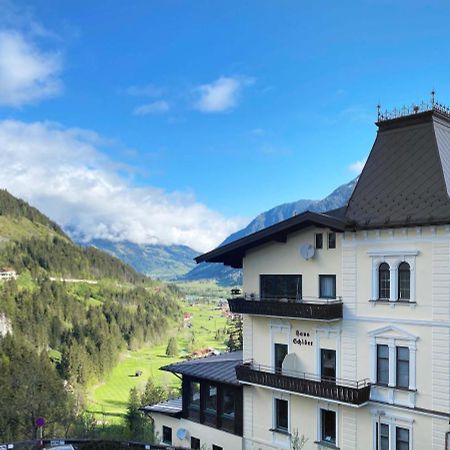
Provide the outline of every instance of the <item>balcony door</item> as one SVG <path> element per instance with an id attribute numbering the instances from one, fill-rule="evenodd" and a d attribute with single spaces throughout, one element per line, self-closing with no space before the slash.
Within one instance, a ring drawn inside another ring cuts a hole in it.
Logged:
<path id="1" fill-rule="evenodd" d="M 294 301 L 299 301 L 302 297 L 302 275 L 260 275 L 260 296 L 262 300 Z"/>
<path id="2" fill-rule="evenodd" d="M 335 382 L 336 376 L 336 351 L 327 349 L 321 349 L 321 378 L 328 381 Z"/>

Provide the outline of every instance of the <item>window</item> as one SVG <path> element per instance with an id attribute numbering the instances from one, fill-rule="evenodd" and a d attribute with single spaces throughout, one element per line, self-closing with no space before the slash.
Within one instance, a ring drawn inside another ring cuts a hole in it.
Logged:
<path id="1" fill-rule="evenodd" d="M 323 247 L 323 234 L 321 233 L 316 233 L 315 236 L 315 248 L 318 249 L 322 249 Z"/>
<path id="2" fill-rule="evenodd" d="M 288 346 L 285 344 L 280 344 L 276 343 L 275 345 L 274 343 L 274 356 L 275 370 L 277 373 L 281 373 L 283 361 L 288 352 Z"/>
<path id="3" fill-rule="evenodd" d="M 198 382 L 190 382 L 189 397 L 189 408 L 192 409 L 196 410 L 200 410 L 200 383 Z"/>
<path id="4" fill-rule="evenodd" d="M 219 446 L 213 444 L 212 446 L 212 450 L 223 450 L 223 448 Z"/>
<path id="5" fill-rule="evenodd" d="M 377 345 L 377 384 L 388 385 L 389 381 L 389 350 L 388 345 Z"/>
<path id="6" fill-rule="evenodd" d="M 223 386 L 222 397 L 222 428 L 230 432 L 234 432 L 235 426 L 235 399 L 234 390 Z"/>
<path id="7" fill-rule="evenodd" d="M 396 427 L 396 450 L 409 450 L 409 429 L 406 428 Z"/>
<path id="8" fill-rule="evenodd" d="M 389 425 L 385 424 L 381 424 L 380 429 L 378 427 L 378 422 L 376 425 L 376 450 L 389 450 Z"/>
<path id="9" fill-rule="evenodd" d="M 336 299 L 336 275 L 319 275 L 319 297 L 326 299 Z"/>
<path id="10" fill-rule="evenodd" d="M 397 387 L 409 388 L 409 347 L 396 347 L 396 376 L 397 380 L 396 381 Z"/>
<path id="11" fill-rule="evenodd" d="M 388 264 L 386 263 L 382 263 L 379 267 L 379 299 L 383 299 L 385 300 L 390 298 L 390 268 Z"/>
<path id="12" fill-rule="evenodd" d="M 163 443 L 170 444 L 171 446 L 172 442 L 172 429 L 171 427 L 163 426 L 162 429 L 162 439 Z"/>
<path id="13" fill-rule="evenodd" d="M 200 450 L 201 446 L 200 445 L 200 439 L 193 437 L 191 437 L 191 449 L 196 450 Z"/>
<path id="14" fill-rule="evenodd" d="M 326 379 L 330 381 L 335 381 L 336 375 L 336 351 L 334 350 L 321 349 L 321 376 Z"/>
<path id="15" fill-rule="evenodd" d="M 288 422 L 288 401 L 280 399 L 275 399 L 275 429 L 284 432 L 288 432 L 289 427 Z"/>
<path id="16" fill-rule="evenodd" d="M 217 408 L 217 387 L 213 385 L 206 385 L 205 388 L 205 411 L 211 414 L 216 414 Z"/>
<path id="17" fill-rule="evenodd" d="M 321 440 L 325 442 L 336 444 L 336 412 L 334 411 L 321 409 Z"/>
<path id="18" fill-rule="evenodd" d="M 331 232 L 329 233 L 328 234 L 328 249 L 335 249 L 336 247 L 336 233 L 332 232 Z"/>
<path id="19" fill-rule="evenodd" d="M 262 299 L 283 299 L 300 300 L 302 296 L 302 279 L 301 275 L 260 275 L 260 294 Z"/>
<path id="20" fill-rule="evenodd" d="M 398 268 L 398 300 L 405 301 L 410 300 L 410 265 L 406 262 L 402 262 Z"/>

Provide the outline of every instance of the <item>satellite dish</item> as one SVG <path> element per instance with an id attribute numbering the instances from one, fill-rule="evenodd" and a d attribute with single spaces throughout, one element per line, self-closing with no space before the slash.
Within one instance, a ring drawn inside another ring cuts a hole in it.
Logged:
<path id="1" fill-rule="evenodd" d="M 179 428 L 176 433 L 178 439 L 183 440 L 188 438 L 188 430 L 187 430 L 184 428 Z"/>
<path id="2" fill-rule="evenodd" d="M 313 245 L 311 244 L 305 244 L 300 247 L 300 254 L 305 260 L 309 260 L 310 259 L 314 256 L 315 253 L 315 249 Z"/>

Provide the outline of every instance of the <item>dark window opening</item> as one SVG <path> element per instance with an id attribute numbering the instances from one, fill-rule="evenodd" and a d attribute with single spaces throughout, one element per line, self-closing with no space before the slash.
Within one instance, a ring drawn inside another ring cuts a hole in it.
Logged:
<path id="1" fill-rule="evenodd" d="M 325 442 L 330 443 L 336 444 L 336 411 L 325 410 L 321 409 L 321 440 Z"/>
<path id="2" fill-rule="evenodd" d="M 377 384 L 388 385 L 389 381 L 389 349 L 387 345 L 377 345 Z"/>
<path id="3" fill-rule="evenodd" d="M 336 275 L 319 275 L 319 297 L 325 299 L 336 299 Z"/>
<path id="4" fill-rule="evenodd" d="M 315 236 L 315 248 L 318 249 L 322 249 L 323 247 L 323 234 L 321 233 L 316 233 Z"/>
<path id="5" fill-rule="evenodd" d="M 203 390 L 204 406 L 204 419 L 205 423 L 212 425 L 216 425 L 217 417 L 217 390 L 218 392 L 217 386 L 205 383 L 203 386 L 204 392 Z"/>
<path id="6" fill-rule="evenodd" d="M 409 430 L 405 428 L 397 427 L 396 428 L 396 450 L 409 450 Z"/>
<path id="7" fill-rule="evenodd" d="M 260 290 L 262 299 L 271 300 L 275 300 L 286 299 L 296 301 L 302 299 L 302 279 L 301 275 L 260 275 Z"/>
<path id="8" fill-rule="evenodd" d="M 162 429 L 162 439 L 163 443 L 170 444 L 172 444 L 172 429 L 171 427 L 163 426 Z"/>
<path id="9" fill-rule="evenodd" d="M 388 264 L 386 263 L 382 263 L 379 267 L 379 299 L 381 299 L 386 300 L 390 298 L 390 268 Z"/>
<path id="10" fill-rule="evenodd" d="M 410 265 L 406 262 L 402 262 L 398 268 L 398 300 L 403 301 L 410 300 Z"/>
<path id="11" fill-rule="evenodd" d="M 386 424 L 381 424 L 380 429 L 378 427 L 378 422 L 376 425 L 376 449 L 379 450 L 389 450 L 389 426 Z M 379 444 L 380 441 L 380 446 Z"/>
<path id="12" fill-rule="evenodd" d="M 224 387 L 222 395 L 222 427 L 227 430 L 234 432 L 235 418 L 235 408 L 236 410 L 235 401 L 235 397 L 234 392 L 232 389 Z"/>
<path id="13" fill-rule="evenodd" d="M 329 233 L 328 234 L 328 249 L 335 249 L 336 247 L 336 233 L 332 232 L 331 232 Z"/>
<path id="14" fill-rule="evenodd" d="M 201 446 L 200 445 L 200 439 L 193 437 L 191 437 L 191 449 L 196 450 L 200 450 Z"/>
<path id="15" fill-rule="evenodd" d="M 198 382 L 190 382 L 189 397 L 189 408 L 195 410 L 200 410 L 200 383 Z"/>
<path id="16" fill-rule="evenodd" d="M 409 347 L 396 347 L 396 375 L 397 379 L 396 381 L 397 387 L 409 388 Z"/>
<path id="17" fill-rule="evenodd" d="M 336 350 L 321 349 L 321 375 L 323 379 L 333 382 L 335 382 L 336 374 Z"/>
<path id="18" fill-rule="evenodd" d="M 213 444 L 212 446 L 212 450 L 223 450 L 223 447 L 219 446 Z"/>
<path id="19" fill-rule="evenodd" d="M 277 373 L 281 373 L 282 369 L 282 364 L 288 352 L 288 346 L 285 344 L 280 344 L 276 343 L 274 346 L 275 370 Z"/>
<path id="20" fill-rule="evenodd" d="M 275 429 L 284 432 L 288 432 L 288 401 L 280 399 L 275 399 L 275 419 L 276 421 L 275 425 Z"/>

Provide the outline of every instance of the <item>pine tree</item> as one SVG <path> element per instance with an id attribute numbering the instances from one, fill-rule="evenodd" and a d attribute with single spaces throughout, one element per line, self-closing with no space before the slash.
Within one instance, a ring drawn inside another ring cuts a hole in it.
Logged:
<path id="1" fill-rule="evenodd" d="M 178 345 L 177 341 L 175 337 L 170 337 L 166 350 L 166 356 L 172 356 L 170 357 L 177 356 L 178 356 Z"/>

